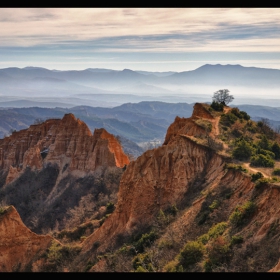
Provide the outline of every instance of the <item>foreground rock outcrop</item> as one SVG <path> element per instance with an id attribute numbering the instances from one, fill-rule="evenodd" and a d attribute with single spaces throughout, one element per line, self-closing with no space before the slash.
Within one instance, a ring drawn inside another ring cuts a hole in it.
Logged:
<path id="1" fill-rule="evenodd" d="M 53 238 L 49 235 L 38 235 L 34 233 L 24 225 L 19 215 L 14 207 L 10 205 L 0 216 L 0 272 L 27 271 L 32 271 L 32 266 L 37 260 L 42 259 L 42 256 L 51 245 Z"/>
<path id="2" fill-rule="evenodd" d="M 114 212 L 105 220 L 104 224 L 85 240 L 80 256 L 76 260 L 76 268 L 83 269 L 84 263 L 93 260 L 93 256 L 107 252 L 114 244 L 118 246 L 126 240 L 126 236 L 136 235 L 140 231 L 156 223 L 157 216 L 161 210 L 165 210 L 175 205 L 182 209 L 186 209 L 185 214 L 174 222 L 170 231 L 185 239 L 193 240 L 208 230 L 210 226 L 220 222 L 228 221 L 230 215 L 238 205 L 242 205 L 253 199 L 257 206 L 254 218 L 244 230 L 244 236 L 249 236 L 248 240 L 240 250 L 240 254 L 244 256 L 251 246 L 256 249 L 261 244 L 265 244 L 270 225 L 265 225 L 269 219 L 276 220 L 280 218 L 280 214 L 277 207 L 272 206 L 278 204 L 279 192 L 277 188 L 272 189 L 268 187 L 263 193 L 258 193 L 249 175 L 240 171 L 228 168 L 227 163 L 231 162 L 230 158 L 218 152 L 214 145 L 207 145 L 207 139 L 212 138 L 212 142 L 219 141 L 214 139 L 218 132 L 218 121 L 200 104 L 195 104 L 193 116 L 187 119 L 177 117 L 168 129 L 163 146 L 146 152 L 128 166 L 122 177 L 118 197 L 118 203 Z M 101 260 L 91 268 L 91 271 L 107 271 L 105 263 Z M 211 133 L 196 120 L 212 124 L 213 129 Z M 220 208 L 212 213 L 209 207 L 214 201 L 218 201 Z M 266 266 L 260 265 L 260 271 L 264 270 L 275 262 L 275 255 Z M 234 267 L 240 264 L 237 253 L 233 259 Z M 240 271 L 248 269 L 245 263 L 235 270 Z"/>
<path id="3" fill-rule="evenodd" d="M 174 123 L 170 125 L 166 135 L 164 145 L 160 147 L 146 152 L 135 161 L 130 164 L 124 173 L 121 180 L 118 196 L 118 203 L 115 211 L 105 222 L 102 227 L 86 240 L 83 248 L 83 252 L 91 251 L 92 245 L 97 242 L 100 244 L 99 251 L 105 250 L 118 236 L 134 232 L 140 224 L 147 226 L 152 224 L 160 209 L 165 209 L 175 204 L 184 203 L 184 200 L 195 184 L 201 183 L 200 190 L 207 185 L 209 189 L 213 185 L 218 185 L 225 174 L 223 169 L 227 159 L 219 155 L 209 147 L 198 144 L 189 137 L 193 136 L 206 137 L 207 131 L 196 123 L 197 118 L 212 120 L 215 118 L 205 111 L 201 104 L 194 105 L 194 115 L 190 118 L 182 118 L 176 117 Z"/>

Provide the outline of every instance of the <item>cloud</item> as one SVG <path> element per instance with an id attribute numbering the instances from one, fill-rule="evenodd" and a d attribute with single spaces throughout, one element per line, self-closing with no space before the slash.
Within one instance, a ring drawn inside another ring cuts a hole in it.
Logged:
<path id="1" fill-rule="evenodd" d="M 79 41 L 93 40 L 112 37 L 116 38 L 124 36 L 146 36 L 146 38 L 159 35 L 166 36 L 174 34 L 179 34 L 186 36 L 196 35 L 201 37 L 208 33 L 215 40 L 216 36 L 224 37 L 226 33 L 229 38 L 232 31 L 236 36 L 247 38 L 254 35 L 261 38 L 269 36 L 264 31 L 268 31 L 271 37 L 275 31 L 275 37 L 279 37 L 280 17 L 280 9 L 260 9 L 256 8 L 250 9 L 227 9 L 213 8 L 209 9 L 185 8 L 74 8 L 35 8 L 37 9 L 19 8 L 14 9 L 0 8 L 0 15 L 1 26 L 0 35 L 2 45 L 13 45 L 30 46 L 35 44 L 56 43 L 65 41 L 65 35 L 70 40 Z M 158 37 L 158 40 L 163 40 L 165 37 Z M 33 40 L 36 36 L 37 40 Z"/>
<path id="2" fill-rule="evenodd" d="M 172 56 L 177 53 L 177 57 L 169 60 L 178 65 L 180 61 L 187 61 L 196 60 L 189 58 L 196 56 L 199 62 L 199 55 L 206 53 L 209 58 L 200 61 L 214 60 L 221 60 L 221 53 L 225 61 L 232 61 L 224 57 L 234 52 L 240 61 L 244 58 L 242 53 L 263 53 L 272 54 L 269 60 L 279 59 L 280 31 L 280 8 L 139 8 L 4 8 L 0 8 L 0 58 L 9 61 L 15 61 L 14 58 L 23 59 L 24 55 L 38 59 L 59 57 L 77 61 L 81 59 L 85 64 L 85 57 L 95 57 L 96 62 L 101 55 L 106 56 L 105 62 L 109 61 L 107 55 L 119 56 L 119 63 L 124 60 L 128 62 L 139 63 L 151 61 L 151 64 L 169 63 L 167 57 L 154 59 L 155 54 Z M 138 56 L 138 60 L 131 60 L 130 56 Z M 144 54 L 149 58 L 145 58 L 140 53 Z M 188 59 L 184 58 L 188 52 Z M 255 61 L 260 58 L 254 57 Z"/>

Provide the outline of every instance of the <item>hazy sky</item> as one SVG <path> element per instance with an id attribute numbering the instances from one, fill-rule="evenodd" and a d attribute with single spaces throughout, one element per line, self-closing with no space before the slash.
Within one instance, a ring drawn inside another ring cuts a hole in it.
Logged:
<path id="1" fill-rule="evenodd" d="M 51 69 L 64 70 L 94 68 L 106 68 L 120 70 L 127 68 L 134 70 L 161 71 L 182 71 L 193 70 L 205 64 L 239 64 L 246 66 L 280 69 L 280 8 L 131 8 L 0 8 L 0 68 L 13 67 L 39 66 Z"/>

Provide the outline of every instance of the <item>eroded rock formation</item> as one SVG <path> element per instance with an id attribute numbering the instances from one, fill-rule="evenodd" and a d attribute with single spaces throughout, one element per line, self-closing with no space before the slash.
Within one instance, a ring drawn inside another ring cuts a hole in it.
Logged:
<path id="1" fill-rule="evenodd" d="M 264 238 L 275 221 L 279 221 L 280 213 L 276 206 L 279 200 L 279 189 L 268 187 L 262 195 L 256 194 L 255 186 L 249 175 L 226 167 L 226 163 L 230 161 L 229 157 L 224 156 L 209 146 L 200 144 L 196 139 L 207 136 L 208 131 L 196 123 L 198 119 L 205 119 L 216 125 L 217 120 L 199 104 L 195 104 L 193 116 L 187 119 L 177 117 L 167 132 L 164 144 L 160 147 L 146 152 L 128 166 L 122 177 L 118 197 L 118 203 L 114 212 L 105 220 L 104 224 L 85 240 L 81 254 L 76 261 L 77 267 L 81 269 L 84 263 L 93 257 L 93 252 L 104 252 L 124 236 L 137 232 L 139 228 L 153 224 L 160 210 L 165 209 L 174 204 L 190 208 L 187 212 L 174 223 L 174 230 L 194 240 L 200 234 L 204 233 L 202 229 L 198 224 L 197 219 L 205 214 L 203 208 L 207 207 L 209 196 L 200 194 L 201 191 L 223 197 L 221 211 L 207 212 L 215 222 L 226 221 L 237 206 L 242 204 L 253 198 L 258 206 L 254 217 L 245 230 L 246 235 L 250 236 L 248 241 L 240 251 L 240 254 L 246 255 L 248 248 L 257 248 L 261 244 L 265 244 Z M 92 267 L 91 271 L 106 271 L 101 261 Z M 235 264 L 240 264 L 237 252 Z M 224 198 L 228 191 L 228 199 Z M 250 237 L 251 231 L 255 233 Z M 276 199 L 271 200 L 274 195 Z M 99 244 L 98 248 L 94 244 Z"/>
<path id="2" fill-rule="evenodd" d="M 38 235 L 34 233 L 24 225 L 19 215 L 14 207 L 10 205 L 0 216 L 0 272 L 7 272 L 32 270 L 32 265 L 35 261 L 39 260 L 46 251 L 50 246 L 53 239 L 50 235 Z"/>
<path id="3" fill-rule="evenodd" d="M 28 166 L 33 170 L 40 170 L 47 163 L 56 163 L 59 167 L 63 168 L 66 164 L 70 171 L 77 170 L 87 172 L 93 171 L 99 166 L 113 166 L 122 167 L 129 163 L 129 159 L 124 153 L 120 144 L 113 135 L 109 134 L 105 129 L 96 129 L 93 135 L 85 123 L 78 119 L 72 114 L 67 114 L 61 119 L 51 119 L 40 124 L 32 125 L 27 129 L 15 132 L 10 136 L 0 140 L 0 169 L 6 176 L 5 184 L 9 183 L 19 176 Z"/>

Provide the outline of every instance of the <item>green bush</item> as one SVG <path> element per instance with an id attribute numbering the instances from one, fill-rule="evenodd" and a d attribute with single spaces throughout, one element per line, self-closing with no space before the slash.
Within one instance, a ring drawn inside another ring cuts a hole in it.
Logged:
<path id="1" fill-rule="evenodd" d="M 230 259 L 232 256 L 232 252 L 231 248 L 230 243 L 228 243 L 224 237 L 220 236 L 212 241 L 211 244 L 207 245 L 206 249 L 208 257 L 208 258 L 204 264 L 205 271 L 212 271 L 213 267 L 216 266 L 220 265 L 224 263 L 228 263 Z"/>
<path id="2" fill-rule="evenodd" d="M 220 205 L 220 201 L 216 200 L 215 199 L 209 207 L 209 208 L 212 212 L 213 210 L 218 208 Z"/>
<path id="3" fill-rule="evenodd" d="M 217 238 L 219 236 L 223 234 L 226 229 L 228 225 L 226 222 L 222 222 L 212 226 L 207 233 L 202 235 L 197 238 L 197 241 L 205 245 L 211 239 Z"/>
<path id="4" fill-rule="evenodd" d="M 148 233 L 144 234 L 142 234 L 141 238 L 136 242 L 133 244 L 137 252 L 141 253 L 143 252 L 145 247 L 147 247 L 151 246 L 152 243 L 158 238 L 158 234 L 153 230 Z"/>
<path id="5" fill-rule="evenodd" d="M 232 125 L 238 118 L 233 114 L 231 113 L 227 113 L 229 114 L 222 114 L 220 119 L 220 123 L 223 125 L 228 126 Z"/>
<path id="6" fill-rule="evenodd" d="M 268 150 L 262 149 L 257 149 L 256 153 L 259 154 L 260 154 L 264 155 L 273 159 L 275 158 L 275 154 L 272 152 Z"/>
<path id="7" fill-rule="evenodd" d="M 275 168 L 272 173 L 273 175 L 277 175 L 280 176 L 280 168 Z"/>
<path id="8" fill-rule="evenodd" d="M 243 138 L 236 142 L 236 145 L 234 149 L 233 150 L 232 154 L 233 158 L 240 160 L 246 160 L 250 158 L 253 153 L 253 148 L 250 143 L 245 140 Z"/>
<path id="9" fill-rule="evenodd" d="M 208 234 L 210 238 L 214 238 L 218 237 L 218 236 L 223 234 L 228 225 L 226 222 L 222 222 L 217 224 L 213 226 L 212 226 L 208 232 Z"/>
<path id="10" fill-rule="evenodd" d="M 263 178 L 263 174 L 261 172 L 257 172 L 257 173 L 251 175 L 251 179 L 252 177 L 251 181 L 254 182 L 259 179 L 262 178 Z"/>
<path id="11" fill-rule="evenodd" d="M 212 108 L 216 111 L 221 111 L 222 112 L 224 107 L 225 106 L 221 103 L 214 101 L 213 101 L 210 106 Z"/>
<path id="12" fill-rule="evenodd" d="M 251 157 L 251 161 L 250 165 L 252 166 L 259 167 L 274 167 L 275 163 L 275 162 L 270 156 L 266 156 L 262 154 L 259 154 Z"/>
<path id="13" fill-rule="evenodd" d="M 259 189 L 264 186 L 268 185 L 270 183 L 270 179 L 266 178 L 262 178 L 264 177 L 261 178 L 256 181 L 256 188 Z"/>
<path id="14" fill-rule="evenodd" d="M 234 245 L 243 243 L 244 239 L 243 241 L 243 237 L 239 236 L 235 236 L 235 235 L 231 237 L 230 245 L 233 246 Z"/>
<path id="15" fill-rule="evenodd" d="M 271 151 L 275 154 L 275 159 L 280 159 L 280 145 L 276 142 L 275 141 L 271 147 Z"/>
<path id="16" fill-rule="evenodd" d="M 152 266 L 150 257 L 148 253 L 144 253 L 146 254 L 139 254 L 136 256 L 134 258 L 132 262 L 133 267 L 136 271 L 137 272 L 153 272 L 154 270 Z"/>
<path id="17" fill-rule="evenodd" d="M 244 168 L 240 165 L 235 164 L 231 163 L 229 163 L 225 165 L 226 170 L 227 169 L 230 169 L 244 172 L 248 172 L 249 171 L 245 168 Z"/>
<path id="18" fill-rule="evenodd" d="M 233 108 L 231 111 L 232 115 L 233 114 L 240 119 L 249 120 L 250 120 L 250 116 L 244 111 L 241 111 L 237 108 Z"/>
<path id="19" fill-rule="evenodd" d="M 207 131 L 210 132 L 212 131 L 212 123 L 206 120 L 199 119 L 195 121 L 195 123 Z"/>
<path id="20" fill-rule="evenodd" d="M 256 210 L 256 206 L 254 202 L 250 201 L 247 201 L 247 202 L 240 206 L 237 206 L 229 218 L 230 223 L 235 226 L 240 226 L 244 224 L 251 216 L 255 211 Z"/>
<path id="21" fill-rule="evenodd" d="M 0 207 L 0 215 L 5 213 L 6 212 L 6 208 L 4 207 Z"/>
<path id="22" fill-rule="evenodd" d="M 179 255 L 179 261 L 181 265 L 186 268 L 189 266 L 194 264 L 198 262 L 202 259 L 204 251 L 204 245 L 196 241 L 188 241 L 184 247 L 181 251 Z"/>
<path id="23" fill-rule="evenodd" d="M 249 122 L 250 118 L 250 114 L 249 116 L 245 111 L 240 111 L 240 113 L 242 117 L 244 120 L 248 120 Z"/>
<path id="24" fill-rule="evenodd" d="M 257 144 L 257 146 L 265 150 L 269 150 L 269 142 L 266 136 L 265 135 L 261 135 L 261 139 Z"/>
<path id="25" fill-rule="evenodd" d="M 114 210 L 115 208 L 114 203 L 110 202 L 108 202 L 106 206 L 106 214 L 111 214 Z"/>
<path id="26" fill-rule="evenodd" d="M 180 266 L 177 260 L 173 260 L 171 261 L 164 266 L 163 271 L 166 272 L 183 272 L 183 267 L 181 264 Z"/>

